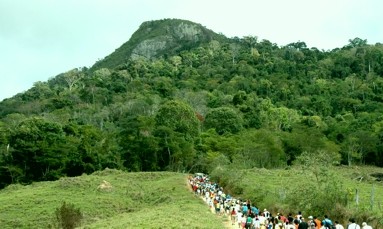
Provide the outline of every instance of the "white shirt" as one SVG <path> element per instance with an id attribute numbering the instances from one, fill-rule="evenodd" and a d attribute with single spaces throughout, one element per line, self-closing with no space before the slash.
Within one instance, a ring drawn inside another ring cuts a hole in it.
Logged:
<path id="1" fill-rule="evenodd" d="M 247 219 L 246 217 L 242 217 L 241 219 L 241 223 L 246 223 Z"/>
<path id="2" fill-rule="evenodd" d="M 266 222 L 266 217 L 262 216 L 259 216 L 259 220 L 261 224 L 265 224 L 266 223 L 265 220 Z"/>
<path id="3" fill-rule="evenodd" d="M 348 229 L 361 229 L 359 225 L 355 223 L 352 223 L 348 225 Z"/>
<path id="4" fill-rule="evenodd" d="M 236 212 L 240 212 L 240 205 L 238 204 L 236 204 L 235 207 Z"/>
<path id="5" fill-rule="evenodd" d="M 335 228 L 338 229 L 344 229 L 344 228 L 341 224 L 337 224 Z"/>
<path id="6" fill-rule="evenodd" d="M 287 229 L 295 229 L 295 226 L 291 224 L 288 224 L 284 227 Z"/>
<path id="7" fill-rule="evenodd" d="M 256 218 L 253 218 L 253 227 L 258 229 L 259 227 L 260 229 L 260 223 L 259 218 L 257 221 Z"/>
<path id="8" fill-rule="evenodd" d="M 243 213 L 239 213 L 238 215 L 237 213 L 237 219 L 238 223 L 241 223 L 242 221 L 242 217 L 243 219 L 242 214 Z"/>
<path id="9" fill-rule="evenodd" d="M 373 228 L 369 225 L 365 225 L 367 226 L 363 226 L 362 229 L 371 229 Z"/>

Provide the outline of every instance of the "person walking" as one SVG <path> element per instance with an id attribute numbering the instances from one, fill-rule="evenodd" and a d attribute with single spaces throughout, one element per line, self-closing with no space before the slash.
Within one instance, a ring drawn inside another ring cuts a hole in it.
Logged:
<path id="1" fill-rule="evenodd" d="M 236 217 L 237 213 L 234 206 L 232 206 L 232 209 L 230 214 L 231 216 L 232 225 L 234 225 L 236 220 Z"/>
<path id="2" fill-rule="evenodd" d="M 312 218 L 314 218 L 313 222 L 314 220 L 316 227 L 316 229 L 320 229 L 321 228 L 321 224 L 322 224 L 320 220 L 315 216 Z"/>
<path id="3" fill-rule="evenodd" d="M 308 222 L 307 222 L 310 229 L 316 229 L 316 224 L 314 220 L 313 216 L 309 216 L 308 218 Z"/>
<path id="4" fill-rule="evenodd" d="M 298 225 L 298 229 L 309 229 L 309 227 L 308 223 L 303 220 L 303 218 L 301 218 L 301 221 Z"/>
<path id="5" fill-rule="evenodd" d="M 362 225 L 362 229 L 372 229 L 372 227 L 365 222 L 363 222 Z"/>
<path id="6" fill-rule="evenodd" d="M 349 224 L 347 228 L 348 229 L 361 229 L 359 225 L 356 223 L 355 224 L 355 219 L 354 218 L 350 218 L 349 220 Z"/>
<path id="7" fill-rule="evenodd" d="M 327 228 L 331 229 L 333 225 L 332 219 L 331 221 L 327 215 L 325 215 L 324 218 L 323 222 L 322 220 L 322 225 L 326 228 Z"/>
<path id="8" fill-rule="evenodd" d="M 335 221 L 335 229 L 344 229 L 343 225 L 342 225 L 337 221 Z"/>

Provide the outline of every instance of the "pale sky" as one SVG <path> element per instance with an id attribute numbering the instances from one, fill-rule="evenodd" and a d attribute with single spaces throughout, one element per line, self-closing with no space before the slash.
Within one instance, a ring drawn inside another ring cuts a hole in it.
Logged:
<path id="1" fill-rule="evenodd" d="M 31 88 L 36 81 L 44 81 L 76 67 L 90 67 L 98 60 L 107 56 L 129 39 L 143 21 L 169 18 L 179 18 L 199 23 L 218 33 L 222 33 L 228 37 L 258 36 L 259 40 L 266 39 L 281 46 L 292 42 L 303 41 L 310 47 L 327 50 L 348 45 L 348 40 L 357 37 L 368 40 L 368 44 L 383 43 L 383 0 L 237 0 L 233 1 L 211 0 L 0 0 L 0 101 Z"/>

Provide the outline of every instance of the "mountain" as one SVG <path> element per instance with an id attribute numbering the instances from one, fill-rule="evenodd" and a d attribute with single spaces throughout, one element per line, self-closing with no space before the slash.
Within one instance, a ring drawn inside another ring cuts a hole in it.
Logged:
<path id="1" fill-rule="evenodd" d="M 37 82 L 28 90 L 13 97 L 0 102 L 0 189 L 12 183 L 28 183 L 45 180 L 55 180 L 61 177 L 89 174 L 107 167 L 130 171 L 193 171 L 211 172 L 215 167 L 228 164 L 248 168 L 283 168 L 297 163 L 302 155 L 316 156 L 324 154 L 331 164 L 357 165 L 362 164 L 383 166 L 383 44 L 368 45 L 363 39 L 354 39 L 349 45 L 330 51 L 321 51 L 315 48 L 309 48 L 301 41 L 282 46 L 253 36 L 229 39 L 193 22 L 175 19 L 144 22 L 127 42 L 89 70 L 85 68 L 69 70 L 45 82 Z"/>
<path id="2" fill-rule="evenodd" d="M 365 175 L 355 175 L 359 185 L 341 186 L 344 179 L 334 180 L 332 165 L 345 165 L 358 171 L 361 165 L 383 166 L 383 44 L 368 45 L 365 39 L 356 38 L 344 47 L 328 51 L 309 48 L 301 40 L 282 47 L 267 40 L 258 40 L 256 36 L 229 39 L 193 22 L 175 19 L 144 22 L 126 43 L 90 68 L 72 69 L 44 82 L 37 82 L 28 90 L 0 103 L 0 189 L 13 184 L 33 184 L 39 181 L 50 181 L 94 173 L 108 168 L 126 171 L 168 171 L 208 173 L 234 194 L 257 202 L 264 201 L 264 206 L 296 206 L 282 212 L 310 212 L 314 209 L 319 215 L 345 213 L 354 214 L 356 210 L 350 210 L 353 190 L 363 182 L 370 182 Z M 288 185 L 284 192 L 273 192 L 276 188 L 265 185 L 259 193 L 249 188 L 249 196 L 245 195 L 247 187 L 256 187 L 248 183 L 255 174 L 278 185 L 288 184 L 278 178 L 301 174 L 300 185 Z M 364 210 L 358 222 L 377 214 L 375 203 L 356 207 Z M 135 199 L 145 199 L 154 204 L 164 199 L 138 191 L 132 193 Z M 286 170 L 286 175 L 263 176 L 254 168 Z M 374 194 L 372 187 L 371 198 L 361 195 L 361 200 L 382 196 L 378 191 Z M 141 218 L 143 210 L 128 219 Z M 292 172 L 292 167 L 301 167 L 303 172 Z M 381 178 L 381 170 L 371 176 Z M 108 221 L 93 228 L 104 228 Z M 78 185 L 69 178 L 70 185 Z M 157 192 L 168 193 L 167 188 Z"/>
<path id="3" fill-rule="evenodd" d="M 162 20 L 148 21 L 141 24 L 137 31 L 132 36 L 129 40 L 111 54 L 94 64 L 90 71 L 93 71 L 102 68 L 114 68 L 121 64 L 126 63 L 129 59 L 134 60 L 141 58 L 148 60 L 170 57 L 184 50 L 189 50 L 199 46 L 212 40 L 225 40 L 225 37 L 210 30 L 200 24 L 185 20 L 177 19 L 164 19 Z"/>

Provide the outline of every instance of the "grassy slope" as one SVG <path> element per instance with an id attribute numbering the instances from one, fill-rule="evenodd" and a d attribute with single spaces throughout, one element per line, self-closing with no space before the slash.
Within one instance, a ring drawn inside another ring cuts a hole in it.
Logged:
<path id="1" fill-rule="evenodd" d="M 263 196 L 260 201 L 268 203 L 267 206 L 258 206 L 263 209 L 265 207 L 272 211 L 273 215 L 282 210 L 276 206 L 272 206 L 276 198 L 280 198 L 281 190 L 284 190 L 287 185 L 294 187 L 298 187 L 307 184 L 308 180 L 315 179 L 312 175 L 301 170 L 292 169 L 286 170 L 251 169 L 249 170 L 242 170 L 238 175 L 238 183 L 242 188 L 243 197 L 253 199 L 259 198 L 259 196 Z M 373 215 L 383 215 L 383 183 L 375 181 L 375 179 L 369 175 L 372 173 L 383 173 L 383 168 L 371 167 L 364 166 L 360 167 L 355 166 L 353 167 L 339 166 L 341 167 L 334 167 L 335 171 L 334 175 L 339 177 L 343 184 L 343 188 L 350 191 L 350 197 L 348 208 L 348 214 L 353 215 L 352 212 L 362 211 L 363 212 L 369 211 L 375 214 Z M 356 188 L 359 192 L 359 206 L 356 205 L 355 198 Z M 348 217 L 346 214 L 344 219 L 337 219 L 346 225 Z M 372 211 L 371 210 L 371 195 L 373 189 L 373 202 Z M 376 217 L 372 219 L 374 224 L 377 224 Z M 358 178 L 363 177 L 362 180 Z M 304 212 L 304 214 L 310 214 L 305 212 Z"/>
<path id="2" fill-rule="evenodd" d="M 189 192 L 185 180 L 185 174 L 160 172 L 156 173 L 129 173 L 113 170 L 106 170 L 95 174 L 72 178 L 64 178 L 54 182 L 40 182 L 28 186 L 12 185 L 0 192 L 0 222 L 1 228 L 47 228 L 52 222 L 56 208 L 60 207 L 63 201 L 70 203 L 81 209 L 84 215 L 82 228 L 215 228 L 222 228 L 223 220 L 213 215 L 202 201 Z M 100 191 L 96 188 L 104 180 L 110 182 L 113 187 L 111 191 Z"/>

